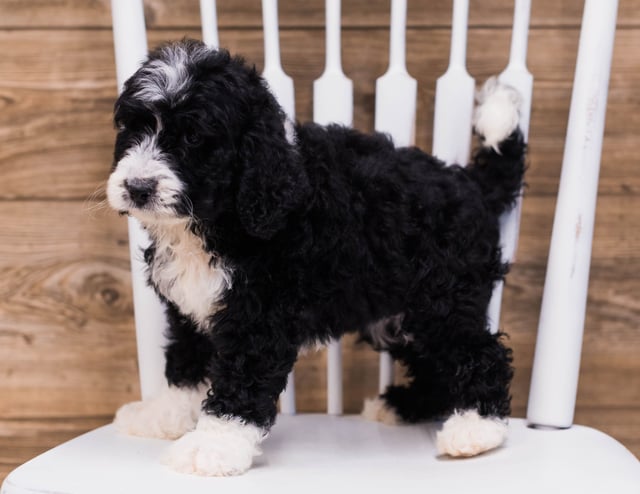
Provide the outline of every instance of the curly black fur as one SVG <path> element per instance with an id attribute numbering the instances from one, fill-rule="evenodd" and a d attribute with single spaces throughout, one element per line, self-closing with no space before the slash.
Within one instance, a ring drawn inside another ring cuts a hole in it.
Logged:
<path id="1" fill-rule="evenodd" d="M 407 421 L 419 421 L 466 408 L 477 408 L 481 414 L 503 417 L 509 413 L 509 383 L 512 377 L 511 352 L 502 345 L 502 337 L 488 334 L 486 313 L 493 286 L 508 270 L 500 258 L 498 216 L 511 207 L 520 190 L 524 172 L 524 142 L 519 129 L 500 145 L 501 155 L 489 148 L 479 149 L 469 167 L 448 166 L 414 147 L 396 149 L 385 134 L 366 135 L 342 126 L 295 125 L 295 143 L 286 142 L 283 112 L 254 68 L 223 50 L 213 51 L 194 41 L 161 47 L 127 83 L 116 104 L 115 119 L 120 129 L 115 146 L 115 166 L 144 135 L 153 135 L 165 161 L 185 187 L 173 206 L 175 216 L 189 218 L 191 232 L 201 238 L 212 262 L 222 258 L 232 274 L 231 288 L 223 293 L 219 307 L 200 329 L 169 300 L 170 342 L 167 348 L 167 378 L 175 385 L 192 385 L 209 378 L 213 385 L 203 406 L 209 414 L 236 416 L 266 429 L 274 423 L 277 401 L 301 346 L 338 337 L 348 331 L 361 331 L 363 339 L 374 342 L 368 328 L 377 321 L 400 315 L 401 325 L 385 345 L 394 357 L 407 365 L 411 381 L 407 387 L 390 386 L 383 398 Z M 159 94 L 144 93 L 155 63 L 175 64 L 176 50 L 183 50 L 180 61 L 187 76 L 182 86 L 158 79 Z"/>

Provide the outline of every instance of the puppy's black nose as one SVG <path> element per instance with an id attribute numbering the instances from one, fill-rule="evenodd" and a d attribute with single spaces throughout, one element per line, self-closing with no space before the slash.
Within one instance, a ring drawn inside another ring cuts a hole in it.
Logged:
<path id="1" fill-rule="evenodd" d="M 141 207 L 145 205 L 154 194 L 157 186 L 157 180 L 153 178 L 134 178 L 124 180 L 124 186 L 128 193 L 130 198 L 137 207 Z"/>

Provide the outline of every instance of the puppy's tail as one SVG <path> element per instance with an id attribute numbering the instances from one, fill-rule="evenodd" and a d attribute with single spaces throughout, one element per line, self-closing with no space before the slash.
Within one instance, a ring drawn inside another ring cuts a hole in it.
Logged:
<path id="1" fill-rule="evenodd" d="M 489 208 L 496 214 L 500 214 L 512 207 L 520 193 L 524 180 L 526 146 L 522 132 L 518 126 L 521 96 L 515 89 L 501 83 L 495 78 L 491 78 L 485 84 L 477 96 L 478 105 L 474 115 L 474 130 L 482 140 L 482 147 L 476 152 L 468 169 L 469 173 L 478 183 L 482 189 Z"/>

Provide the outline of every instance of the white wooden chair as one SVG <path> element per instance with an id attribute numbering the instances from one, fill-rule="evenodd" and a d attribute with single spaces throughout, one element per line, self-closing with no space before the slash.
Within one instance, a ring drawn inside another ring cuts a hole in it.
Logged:
<path id="1" fill-rule="evenodd" d="M 640 492 L 640 463 L 628 450 L 607 435 L 589 428 L 572 425 L 576 394 L 605 108 L 618 1 L 586 0 L 559 192 L 540 321 L 527 419 L 510 419 L 508 444 L 492 452 L 463 461 L 437 457 L 434 439 L 438 424 L 393 427 L 365 421 L 356 416 L 338 416 L 341 412 L 340 345 L 332 345 L 329 361 L 328 414 L 295 414 L 295 400 L 290 390 L 283 395 L 278 423 L 264 444 L 264 454 L 247 474 L 231 478 L 206 478 L 177 474 L 167 469 L 158 460 L 167 442 L 119 435 L 108 425 L 78 437 L 35 458 L 12 472 L 3 484 L 1 494 L 52 493 L 240 493 L 256 491 L 286 493 L 343 491 L 392 492 L 407 489 L 429 492 L 594 492 Z M 433 150 L 445 160 L 465 159 L 469 144 L 452 138 L 452 129 L 470 128 L 470 104 L 473 81 L 464 68 L 468 0 L 455 0 L 450 67 L 438 84 Z M 379 80 L 376 128 L 391 132 L 399 143 L 411 143 L 415 113 L 415 84 L 404 69 L 404 26 L 407 0 L 393 0 L 390 70 Z M 142 398 L 153 396 L 163 385 L 162 340 L 156 328 L 163 323 L 160 305 L 146 284 L 138 256 L 131 255 Z M 118 83 L 121 87 L 147 52 L 142 0 L 112 0 Z M 339 67 L 339 0 L 328 0 L 327 65 L 324 75 L 316 83 L 316 98 L 322 98 L 323 91 L 339 92 L 342 107 L 320 106 L 313 116 L 318 121 L 336 120 L 350 125 L 351 86 Z M 525 66 L 530 0 L 517 0 L 510 64 L 501 77 L 521 89 L 526 101 L 521 124 L 527 131 L 532 79 Z M 277 0 L 263 0 L 266 56 L 265 76 L 289 115 L 293 117 L 293 83 L 280 68 L 277 29 Z M 217 46 L 214 0 L 202 0 L 204 42 Z M 515 249 L 518 212 L 505 219 L 505 254 L 510 257 Z M 132 252 L 147 240 L 135 222 L 129 221 Z M 383 104 L 393 97 L 407 98 L 414 103 L 399 106 L 407 111 L 379 114 L 399 105 Z M 391 380 L 389 359 L 381 357 L 381 389 Z M 489 315 L 496 328 L 501 289 L 497 290 Z M 459 111 L 442 116 L 438 105 L 452 106 L 454 100 Z M 581 218 L 581 235 L 575 236 L 575 219 Z"/>

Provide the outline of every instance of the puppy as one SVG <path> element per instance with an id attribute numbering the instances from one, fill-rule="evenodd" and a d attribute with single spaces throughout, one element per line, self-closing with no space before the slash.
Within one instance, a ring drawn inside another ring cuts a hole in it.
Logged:
<path id="1" fill-rule="evenodd" d="M 486 311 L 494 285 L 508 270 L 500 257 L 498 216 L 513 205 L 523 183 L 525 144 L 517 126 L 519 97 L 515 91 L 491 79 L 480 94 L 474 129 L 484 140 L 468 168 L 446 165 L 416 148 L 395 149 L 389 137 L 379 134 L 367 135 L 339 125 L 295 124 L 292 142 L 286 140 L 285 116 L 261 77 L 241 59 L 191 40 L 161 46 L 127 82 L 115 106 L 116 138 L 113 170 L 108 182 L 108 202 L 117 211 L 137 218 L 152 238 L 144 254 L 150 283 L 164 302 L 169 320 L 166 373 L 169 389 L 153 400 L 125 405 L 116 413 L 116 428 L 130 434 L 178 439 L 171 447 L 165 462 L 178 471 L 209 475 L 233 475 L 247 470 L 276 417 L 276 404 L 301 347 L 338 338 L 347 331 L 356 331 L 377 349 L 384 349 L 408 368 L 409 385 L 389 387 L 384 394 L 366 405 L 365 416 L 389 422 L 414 422 L 449 416 L 438 438 L 439 451 L 455 456 L 471 456 L 501 445 L 510 408 L 511 353 L 498 336 L 488 333 Z"/>

